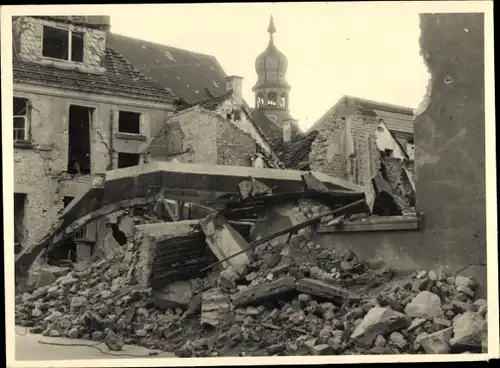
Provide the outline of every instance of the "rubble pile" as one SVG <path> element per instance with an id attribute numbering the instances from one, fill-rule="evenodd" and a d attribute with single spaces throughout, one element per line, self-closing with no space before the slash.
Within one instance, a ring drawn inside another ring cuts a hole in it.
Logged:
<path id="1" fill-rule="evenodd" d="M 237 276 L 227 270 L 214 270 L 203 280 L 179 281 L 190 286 L 189 293 L 180 294 L 186 302 L 159 307 L 155 291 L 134 284 L 134 249 L 119 248 L 105 259 L 83 267 L 77 267 L 51 284 L 16 297 L 16 323 L 30 328 L 32 332 L 50 336 L 63 336 L 103 341 L 112 349 L 120 350 L 123 344 L 137 344 L 166 351 L 173 351 L 180 357 L 200 356 L 321 355 L 427 353 L 437 354 L 447 353 L 480 352 L 486 348 L 486 334 L 487 304 L 485 300 L 475 298 L 475 281 L 463 276 L 449 277 L 439 271 L 422 271 L 409 277 L 396 277 L 390 268 L 371 269 L 359 262 L 354 253 L 320 249 L 300 235 L 291 238 L 290 244 L 263 244 L 255 249 L 245 276 Z"/>
<path id="2" fill-rule="evenodd" d="M 441 270 L 420 271 L 412 275 L 401 275 L 385 265 L 361 262 L 355 253 L 322 246 L 313 242 L 314 225 L 319 222 L 331 224 L 377 214 L 381 216 L 400 215 L 402 211 L 382 178 L 376 176 L 365 188 L 364 195 L 331 191 L 310 174 L 302 176 L 307 188 L 305 192 L 272 194 L 269 188 L 252 179 L 239 184 L 241 202 L 232 204 L 234 221 L 228 220 L 222 212 L 209 212 L 202 219 L 164 222 L 132 220 L 120 223 L 125 239 L 119 243 L 111 241 L 114 236 L 109 231 L 103 243 L 112 243 L 96 262 L 78 262 L 71 268 L 54 270 L 52 277 L 44 277 L 46 284 L 16 297 L 16 324 L 29 327 L 32 333 L 103 341 L 111 350 L 121 350 L 124 344 L 135 344 L 158 350 L 172 352 L 181 357 L 291 355 L 410 354 L 478 353 L 487 349 L 487 302 L 479 297 L 476 281 L 460 275 L 447 275 Z M 236 216 L 239 207 L 272 206 L 276 215 L 261 212 L 251 230 L 240 221 L 246 218 L 243 210 Z M 329 197 L 327 207 L 319 200 L 304 199 L 307 191 L 313 191 Z"/>

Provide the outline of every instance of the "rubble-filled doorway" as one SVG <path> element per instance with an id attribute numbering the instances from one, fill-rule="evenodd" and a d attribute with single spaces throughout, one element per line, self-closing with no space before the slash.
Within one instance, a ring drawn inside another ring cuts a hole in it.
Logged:
<path id="1" fill-rule="evenodd" d="M 91 138 L 90 134 L 94 109 L 89 107 L 73 105 L 70 105 L 69 112 L 69 126 L 68 133 L 69 137 L 68 142 L 68 173 L 73 174 L 91 174 Z"/>
<path id="2" fill-rule="evenodd" d="M 27 194 L 23 193 L 14 193 L 14 240 L 15 253 L 18 254 L 22 249 L 22 245 L 25 239 L 25 211 Z"/>

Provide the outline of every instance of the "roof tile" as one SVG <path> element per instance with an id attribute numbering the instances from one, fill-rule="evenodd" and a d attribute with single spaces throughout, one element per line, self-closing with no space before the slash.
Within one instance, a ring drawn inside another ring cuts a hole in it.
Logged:
<path id="1" fill-rule="evenodd" d="M 13 51 L 13 78 L 15 82 L 21 82 L 46 85 L 89 92 L 138 97 L 144 99 L 167 103 L 177 100 L 176 96 L 170 91 L 144 75 L 134 68 L 129 61 L 110 46 L 106 44 L 103 66 L 106 70 L 101 74 L 85 72 L 74 69 L 63 69 L 52 66 L 43 65 L 33 62 L 22 60 Z"/>

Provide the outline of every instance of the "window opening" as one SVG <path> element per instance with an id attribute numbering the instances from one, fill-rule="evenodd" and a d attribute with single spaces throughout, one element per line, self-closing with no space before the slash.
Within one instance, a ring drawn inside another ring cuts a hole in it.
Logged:
<path id="1" fill-rule="evenodd" d="M 69 113 L 69 136 L 68 159 L 68 173 L 73 174 L 91 174 L 91 141 L 90 136 L 93 108 L 85 107 L 83 106 L 71 105 Z"/>
<path id="2" fill-rule="evenodd" d="M 24 98 L 14 97 L 13 100 L 13 127 L 14 141 L 28 141 L 28 122 L 27 120 L 28 100 Z"/>
<path id="3" fill-rule="evenodd" d="M 24 240 L 25 236 L 25 223 L 24 225 L 25 217 L 25 212 L 27 193 L 14 193 L 14 236 L 15 244 L 22 244 Z"/>
<path id="4" fill-rule="evenodd" d="M 120 152 L 119 154 L 118 152 L 118 168 L 123 168 L 135 166 L 139 164 L 139 160 L 140 156 L 139 154 L 129 153 L 124 153 Z"/>
<path id="5" fill-rule="evenodd" d="M 268 94 L 268 106 L 275 107 L 277 106 L 277 93 L 275 92 L 271 92 L 269 93 Z"/>
<path id="6" fill-rule="evenodd" d="M 119 124 L 118 131 L 122 133 L 136 134 L 140 134 L 140 113 L 125 111 L 119 111 Z"/>
<path id="7" fill-rule="evenodd" d="M 66 30 L 49 26 L 43 26 L 43 36 L 42 55 L 46 57 L 83 63 L 84 45 L 84 33 Z"/>

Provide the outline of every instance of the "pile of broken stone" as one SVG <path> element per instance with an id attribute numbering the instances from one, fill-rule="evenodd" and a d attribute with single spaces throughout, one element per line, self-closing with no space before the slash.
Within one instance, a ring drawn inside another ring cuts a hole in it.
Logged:
<path id="1" fill-rule="evenodd" d="M 473 279 L 462 276 L 447 276 L 440 270 L 422 271 L 402 278 L 386 267 L 373 268 L 359 262 L 353 253 L 322 249 L 296 235 L 289 244 L 264 244 L 256 248 L 252 256 L 252 262 L 242 277 L 226 270 L 214 270 L 202 280 L 189 280 L 190 290 L 177 297 L 170 295 L 170 304 L 165 305 L 156 291 L 134 285 L 133 275 L 134 249 L 118 248 L 104 259 L 87 266 L 78 267 L 59 277 L 54 283 L 16 297 L 16 324 L 29 327 L 31 332 L 51 336 L 61 336 L 101 341 L 113 350 L 121 350 L 124 344 L 137 344 L 162 351 L 173 351 L 181 357 L 289 355 L 411 354 L 477 353 L 485 351 L 487 344 L 487 300 L 476 298 L 476 284 Z"/>

